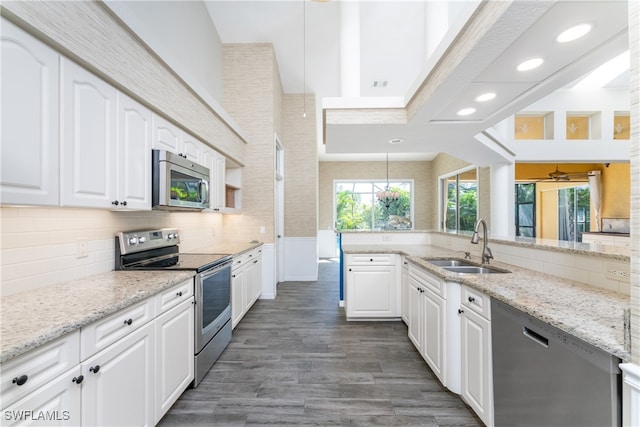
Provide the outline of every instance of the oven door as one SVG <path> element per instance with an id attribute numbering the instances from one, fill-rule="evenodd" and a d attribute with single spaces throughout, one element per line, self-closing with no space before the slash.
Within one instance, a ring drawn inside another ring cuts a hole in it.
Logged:
<path id="1" fill-rule="evenodd" d="M 201 210 L 209 207 L 209 192 L 210 174 L 209 169 L 196 163 L 172 153 L 160 150 L 153 150 L 153 180 L 152 203 L 154 209 L 176 210 L 197 209 Z"/>
<path id="2" fill-rule="evenodd" d="M 195 287 L 196 297 L 195 336 L 195 353 L 198 354 L 216 334 L 231 318 L 230 298 L 231 280 L 231 260 L 221 265 L 196 275 Z"/>

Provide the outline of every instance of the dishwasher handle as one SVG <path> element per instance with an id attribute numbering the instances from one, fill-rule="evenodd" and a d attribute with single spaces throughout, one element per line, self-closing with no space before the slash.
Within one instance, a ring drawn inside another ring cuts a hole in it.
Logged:
<path id="1" fill-rule="evenodd" d="M 538 344 L 546 348 L 550 347 L 549 346 L 549 342 L 548 338 L 545 337 L 529 328 L 525 326 L 523 328 L 523 335 L 532 340 Z"/>

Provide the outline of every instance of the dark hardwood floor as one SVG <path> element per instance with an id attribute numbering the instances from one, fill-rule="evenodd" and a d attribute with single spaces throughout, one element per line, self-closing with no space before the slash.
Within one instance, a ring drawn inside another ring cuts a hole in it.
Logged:
<path id="1" fill-rule="evenodd" d="M 287 282 L 278 284 L 276 300 L 259 300 L 234 330 L 231 343 L 197 389 L 188 389 L 167 413 L 159 425 L 164 427 L 193 425 L 218 426 L 482 426 L 481 422 L 459 398 L 442 387 L 407 337 L 407 329 L 403 322 L 346 322 L 343 308 L 338 307 L 338 263 L 334 260 L 322 260 L 317 282 Z"/>

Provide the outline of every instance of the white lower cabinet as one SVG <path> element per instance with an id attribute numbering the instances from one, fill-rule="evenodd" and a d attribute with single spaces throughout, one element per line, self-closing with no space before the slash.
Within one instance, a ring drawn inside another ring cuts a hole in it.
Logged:
<path id="1" fill-rule="evenodd" d="M 398 266 L 398 256 L 394 254 L 348 254 L 345 258 L 346 269 L 345 274 L 345 308 L 347 320 L 356 319 L 368 319 L 401 318 L 401 309 L 400 282 L 399 278 L 400 270 Z"/>
<path id="2" fill-rule="evenodd" d="M 401 312 L 402 320 L 408 325 L 409 307 L 410 302 L 409 295 L 409 269 L 408 262 L 403 255 L 402 260 L 401 285 Z"/>
<path id="3" fill-rule="evenodd" d="M 40 426 L 63 425 L 79 425 L 81 421 L 80 399 L 82 379 L 79 358 L 80 334 L 76 331 L 22 355 L 3 364 L 0 369 L 1 387 L 2 425 L 36 425 Z"/>
<path id="4" fill-rule="evenodd" d="M 259 247 L 248 252 L 233 258 L 231 293 L 232 327 L 235 328 L 240 321 L 250 309 L 260 296 L 262 292 L 262 248 Z"/>
<path id="5" fill-rule="evenodd" d="M 194 378 L 194 329 L 193 278 L 188 280 L 159 294 L 55 340 L 2 364 L 0 371 L 2 425 L 68 426 L 72 425 L 95 426 L 151 426 L 156 424 Z"/>
<path id="6" fill-rule="evenodd" d="M 492 374 L 491 335 L 490 310 L 490 298 L 485 295 L 463 285 L 462 293 L 461 316 L 461 339 L 462 385 L 461 396 L 467 402 L 486 425 L 493 425 L 493 397 Z"/>
<path id="7" fill-rule="evenodd" d="M 147 323 L 109 347 L 82 363 L 82 371 L 85 377 L 82 387 L 82 424 L 94 426 L 122 425 L 137 426 L 145 426 L 154 425 L 154 357 L 155 353 L 154 340 L 154 323 Z"/>
<path id="8" fill-rule="evenodd" d="M 409 281 L 409 316 L 408 331 L 409 337 L 427 363 L 443 385 L 447 386 L 446 369 L 446 344 L 445 340 L 446 334 L 446 303 L 443 297 L 433 292 L 427 285 L 423 277 L 410 270 Z"/>
<path id="9" fill-rule="evenodd" d="M 154 424 L 160 420 L 191 382 L 194 377 L 194 334 L 186 333 L 194 323 L 194 316 L 193 301 L 190 299 L 173 308 L 156 319 L 155 325 L 156 343 L 155 408 Z"/>

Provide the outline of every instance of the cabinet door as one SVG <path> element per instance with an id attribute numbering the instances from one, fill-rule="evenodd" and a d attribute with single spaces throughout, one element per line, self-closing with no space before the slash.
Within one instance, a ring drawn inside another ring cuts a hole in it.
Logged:
<path id="1" fill-rule="evenodd" d="M 96 207 L 111 207 L 115 199 L 116 189 L 115 164 L 114 160 L 116 143 L 116 90 L 108 84 L 71 61 L 61 58 L 61 77 L 63 140 L 61 147 L 61 206 Z"/>
<path id="2" fill-rule="evenodd" d="M 0 171 L 0 204 L 59 205 L 59 177 L 58 173 L 59 147 L 58 125 L 59 121 L 58 106 L 59 97 L 58 68 L 59 55 L 41 42 L 3 18 L 0 29 L 1 82 L 2 92 L 1 100 Z"/>
<path id="3" fill-rule="evenodd" d="M 349 265 L 347 273 L 347 293 L 345 302 L 347 311 L 347 317 L 375 318 L 396 317 L 398 314 L 396 308 L 396 293 L 395 266 L 372 265 L 370 266 Z"/>
<path id="4" fill-rule="evenodd" d="M 424 322 L 423 297 L 422 295 L 424 291 L 422 287 L 413 278 L 409 278 L 408 293 L 409 302 L 408 319 L 408 336 L 418 351 L 422 354 Z"/>
<path id="5" fill-rule="evenodd" d="M 118 116 L 119 125 L 117 163 L 117 199 L 120 207 L 124 207 L 128 209 L 151 210 L 151 152 L 152 122 L 150 110 L 122 93 L 118 93 Z"/>
<path id="6" fill-rule="evenodd" d="M 156 337 L 156 363 L 155 410 L 155 423 L 157 423 L 194 379 L 194 310 L 193 299 L 191 298 L 155 319 Z"/>
<path id="7" fill-rule="evenodd" d="M 244 314 L 244 304 L 245 298 L 244 294 L 246 290 L 245 281 L 246 283 L 245 268 L 241 267 L 236 269 L 232 273 L 232 293 L 231 298 L 232 320 L 232 326 L 235 328 Z"/>
<path id="8" fill-rule="evenodd" d="M 75 368 L 47 383 L 10 407 L 3 410 L 2 426 L 44 426 L 48 427 L 55 426 L 76 426 L 81 424 L 81 387 L 77 380 L 80 376 L 80 364 Z"/>
<path id="9" fill-rule="evenodd" d="M 254 251 L 254 256 L 256 257 L 253 261 L 254 265 L 252 282 L 253 286 L 253 304 L 258 299 L 259 299 L 262 293 L 262 260 L 261 249 Z"/>
<path id="10" fill-rule="evenodd" d="M 464 400 L 470 405 L 485 424 L 492 425 L 493 419 L 493 409 L 491 379 L 491 359 L 490 322 L 469 309 L 465 309 L 461 318 L 462 382 L 462 390 L 461 394 Z"/>
<path id="11" fill-rule="evenodd" d="M 181 144 L 181 131 L 178 127 L 156 114 L 152 114 L 153 128 L 153 139 L 152 144 L 154 149 L 165 150 L 176 154 L 180 154 Z"/>
<path id="12" fill-rule="evenodd" d="M 189 134 L 182 132 L 182 140 L 181 144 L 180 153 L 188 159 L 194 162 L 201 164 L 203 163 L 202 155 L 203 143 L 194 137 Z"/>
<path id="13" fill-rule="evenodd" d="M 403 321 L 408 325 L 409 323 L 409 280 L 408 261 L 403 259 L 402 271 L 401 276 L 401 311 Z"/>
<path id="14" fill-rule="evenodd" d="M 424 290 L 424 324 L 425 332 L 424 336 L 423 353 L 424 358 L 441 382 L 446 386 L 446 380 L 445 375 L 446 371 L 445 362 L 445 319 L 446 309 L 445 300 L 435 294 L 428 289 Z"/>
<path id="15" fill-rule="evenodd" d="M 202 153 L 202 164 L 210 169 L 210 210 L 219 211 L 225 207 L 225 157 L 210 147 L 204 146 Z"/>
<path id="16" fill-rule="evenodd" d="M 254 285 L 256 266 L 254 262 L 253 257 L 247 261 L 245 269 L 245 282 L 244 305 L 244 309 L 245 313 L 250 309 L 252 305 L 255 300 L 254 295 Z"/>
<path id="17" fill-rule="evenodd" d="M 82 371 L 85 378 L 82 387 L 82 425 L 102 426 L 113 425 L 144 426 L 154 425 L 154 351 L 154 322 L 150 322 L 115 343 L 93 357 L 82 363 Z"/>

